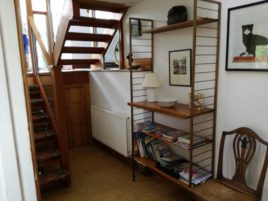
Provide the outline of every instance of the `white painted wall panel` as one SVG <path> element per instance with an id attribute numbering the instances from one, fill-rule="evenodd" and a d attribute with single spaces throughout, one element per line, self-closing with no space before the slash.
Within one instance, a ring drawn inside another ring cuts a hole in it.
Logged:
<path id="1" fill-rule="evenodd" d="M 92 130 L 92 137 L 101 142 L 119 153 L 126 157 L 128 156 L 128 148 L 127 143 L 129 124 L 129 117 L 125 116 L 125 115 L 113 112 L 100 108 L 96 106 L 92 105 L 91 108 Z"/>

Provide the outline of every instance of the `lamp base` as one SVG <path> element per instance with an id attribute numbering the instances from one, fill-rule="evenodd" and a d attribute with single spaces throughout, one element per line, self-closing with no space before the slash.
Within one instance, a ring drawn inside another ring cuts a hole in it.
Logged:
<path id="1" fill-rule="evenodd" d="M 155 88 L 147 88 L 147 102 L 156 102 L 156 92 Z"/>

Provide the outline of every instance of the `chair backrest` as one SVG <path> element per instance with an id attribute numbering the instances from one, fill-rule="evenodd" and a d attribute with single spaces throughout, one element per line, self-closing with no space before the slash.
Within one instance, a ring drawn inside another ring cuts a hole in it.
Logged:
<path id="1" fill-rule="evenodd" d="M 245 127 L 242 127 L 229 132 L 224 131 L 221 140 L 219 157 L 218 166 L 217 179 L 224 184 L 240 192 L 247 194 L 252 195 L 258 199 L 256 200 L 261 200 L 262 191 L 264 183 L 268 162 L 268 143 L 258 136 L 255 132 L 250 129 Z M 262 166 L 257 184 L 256 189 L 253 189 L 248 186 L 246 182 L 246 174 L 248 166 L 252 160 L 256 150 L 257 143 L 261 143 L 265 148 L 265 156 L 263 160 Z M 232 136 L 233 142 L 233 150 L 235 162 L 235 172 L 231 180 L 223 176 L 223 163 L 224 147 L 227 136 Z"/>

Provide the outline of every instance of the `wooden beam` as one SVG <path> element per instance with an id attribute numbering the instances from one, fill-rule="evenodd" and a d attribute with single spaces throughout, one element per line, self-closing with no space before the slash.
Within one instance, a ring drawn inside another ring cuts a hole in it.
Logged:
<path id="1" fill-rule="evenodd" d="M 66 125 L 66 118 L 65 101 L 64 90 L 63 79 L 61 70 L 62 66 L 54 66 L 53 70 L 54 72 L 54 84 L 53 82 L 54 90 L 55 103 L 56 119 L 57 127 L 58 131 L 57 135 L 59 139 L 59 144 L 61 149 L 62 157 L 62 165 L 67 172 L 70 172 L 69 160 L 69 156 L 68 139 Z"/>
<path id="2" fill-rule="evenodd" d="M 40 34 L 35 24 L 34 20 L 32 16 L 29 16 L 28 19 L 32 30 L 35 36 L 35 37 L 39 44 L 43 55 L 48 65 L 53 65 L 53 61 L 52 58 L 47 51 L 43 42 Z"/>
<path id="3" fill-rule="evenodd" d="M 69 27 L 69 19 L 70 21 L 73 17 L 73 7 L 72 2 L 73 1 L 69 0 L 65 2 L 65 4 L 61 18 L 61 20 L 60 24 L 58 28 L 56 40 L 53 53 L 54 63 L 54 65 L 57 65 L 60 59 L 61 55 L 61 50 L 64 45 L 65 40 L 65 36 L 68 31 Z"/>

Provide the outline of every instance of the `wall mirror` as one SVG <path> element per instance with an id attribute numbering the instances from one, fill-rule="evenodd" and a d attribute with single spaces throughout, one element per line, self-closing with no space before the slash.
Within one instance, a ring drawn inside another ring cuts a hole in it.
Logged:
<path id="1" fill-rule="evenodd" d="M 152 70 L 153 68 L 153 35 L 150 33 L 146 33 L 146 30 L 149 30 L 153 28 L 153 20 L 138 18 L 131 18 L 129 19 L 130 41 L 130 53 L 129 53 L 126 66 L 129 68 L 140 70 L 145 70 L 143 71 Z"/>

